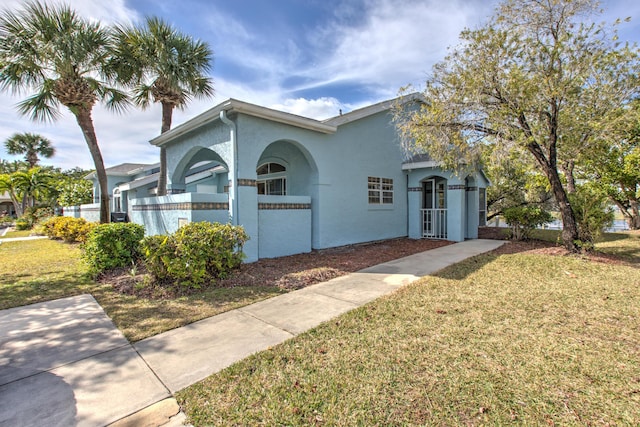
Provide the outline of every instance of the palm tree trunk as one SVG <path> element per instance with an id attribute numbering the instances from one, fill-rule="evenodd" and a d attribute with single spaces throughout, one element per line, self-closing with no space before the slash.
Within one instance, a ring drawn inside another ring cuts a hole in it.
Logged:
<path id="1" fill-rule="evenodd" d="M 162 196 L 166 195 L 167 189 L 167 162 L 166 147 L 160 147 L 160 167 L 157 191 L 157 196 Z M 162 102 L 162 117 L 161 134 L 162 134 L 170 130 L 172 121 L 173 104 Z"/>
<path id="2" fill-rule="evenodd" d="M 82 108 L 78 108 L 74 113 L 78 123 L 82 131 L 92 157 L 96 171 L 100 190 L 100 223 L 108 223 L 110 218 L 109 199 L 109 194 L 106 171 L 95 132 L 90 109 Z"/>

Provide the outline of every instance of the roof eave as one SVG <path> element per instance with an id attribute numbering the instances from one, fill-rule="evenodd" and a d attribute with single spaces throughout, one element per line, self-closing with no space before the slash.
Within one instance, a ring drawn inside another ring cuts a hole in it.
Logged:
<path id="1" fill-rule="evenodd" d="M 248 103 L 231 98 L 173 129 L 151 140 L 150 143 L 156 146 L 161 146 L 204 125 L 219 119 L 220 112 L 223 111 L 240 113 L 260 118 L 318 132 L 327 134 L 336 132 L 337 128 L 335 126 L 312 119 Z"/>

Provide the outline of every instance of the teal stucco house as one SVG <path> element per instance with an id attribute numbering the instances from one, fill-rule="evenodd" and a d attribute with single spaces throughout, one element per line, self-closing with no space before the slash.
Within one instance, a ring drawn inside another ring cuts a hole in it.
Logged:
<path id="1" fill-rule="evenodd" d="M 485 222 L 485 190 L 489 182 L 481 171 L 475 170 L 461 176 L 442 169 L 426 155 L 410 156 L 404 152 L 392 120 L 391 108 L 399 100 L 389 100 L 320 121 L 232 99 L 229 99 L 151 141 L 152 145 L 166 147 L 168 162 L 168 195 L 160 197 L 153 195 L 155 165 L 149 165 L 144 174 L 133 175 L 131 181 L 140 180 L 134 195 L 130 191 L 136 186 L 123 181 L 114 186 L 113 200 L 119 199 L 117 207 L 126 212 L 131 221 L 145 225 L 147 234 L 162 234 L 176 231 L 180 225 L 193 221 L 215 221 L 242 225 L 250 237 L 244 248 L 248 261 L 307 252 L 312 250 L 399 237 L 445 239 L 455 241 L 477 238 L 478 226 Z M 418 96 L 403 98 L 404 102 L 419 102 Z"/>

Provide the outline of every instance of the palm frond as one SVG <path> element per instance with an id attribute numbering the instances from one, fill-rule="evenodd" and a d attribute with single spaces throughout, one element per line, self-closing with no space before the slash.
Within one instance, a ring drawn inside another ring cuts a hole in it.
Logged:
<path id="1" fill-rule="evenodd" d="M 51 91 L 46 90 L 42 90 L 18 103 L 17 106 L 18 110 L 22 115 L 29 116 L 33 121 L 50 122 L 56 121 L 60 116 L 58 100 L 53 95 Z"/>

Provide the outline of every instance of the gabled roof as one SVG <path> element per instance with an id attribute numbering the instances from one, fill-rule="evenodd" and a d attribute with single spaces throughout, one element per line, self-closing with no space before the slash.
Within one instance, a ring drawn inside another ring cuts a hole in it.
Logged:
<path id="1" fill-rule="evenodd" d="M 141 172 L 150 170 L 155 167 L 159 167 L 159 163 L 151 164 L 129 163 L 123 163 L 105 169 L 107 176 L 127 176 L 134 175 Z M 93 179 L 96 175 L 95 171 L 85 176 L 85 179 Z"/>
<path id="2" fill-rule="evenodd" d="M 333 117 L 324 121 L 324 123 L 337 126 L 351 122 L 385 111 L 392 109 L 394 105 L 402 105 L 412 101 L 425 102 L 422 94 L 416 92 L 389 100 L 384 101 L 365 107 L 354 110 L 350 112 Z"/>
<path id="3" fill-rule="evenodd" d="M 188 121 L 151 140 L 150 143 L 157 146 L 163 145 L 175 138 L 185 134 L 204 125 L 220 119 L 220 114 L 223 110 L 228 113 L 236 112 L 273 121 L 322 133 L 334 133 L 336 130 L 335 126 L 329 125 L 317 120 L 292 114 L 245 102 L 230 98 L 222 103 L 210 109 Z"/>
<path id="4" fill-rule="evenodd" d="M 335 133 L 338 126 L 390 109 L 397 103 L 403 104 L 412 101 L 419 101 L 424 102 L 424 97 L 418 93 L 413 93 L 408 95 L 385 101 L 362 108 L 322 121 L 285 112 L 241 101 L 231 98 L 221 103 L 188 121 L 165 133 L 152 139 L 150 143 L 157 146 L 163 145 L 172 140 L 204 125 L 220 119 L 220 114 L 223 110 L 228 113 L 240 113 L 326 134 Z"/>

